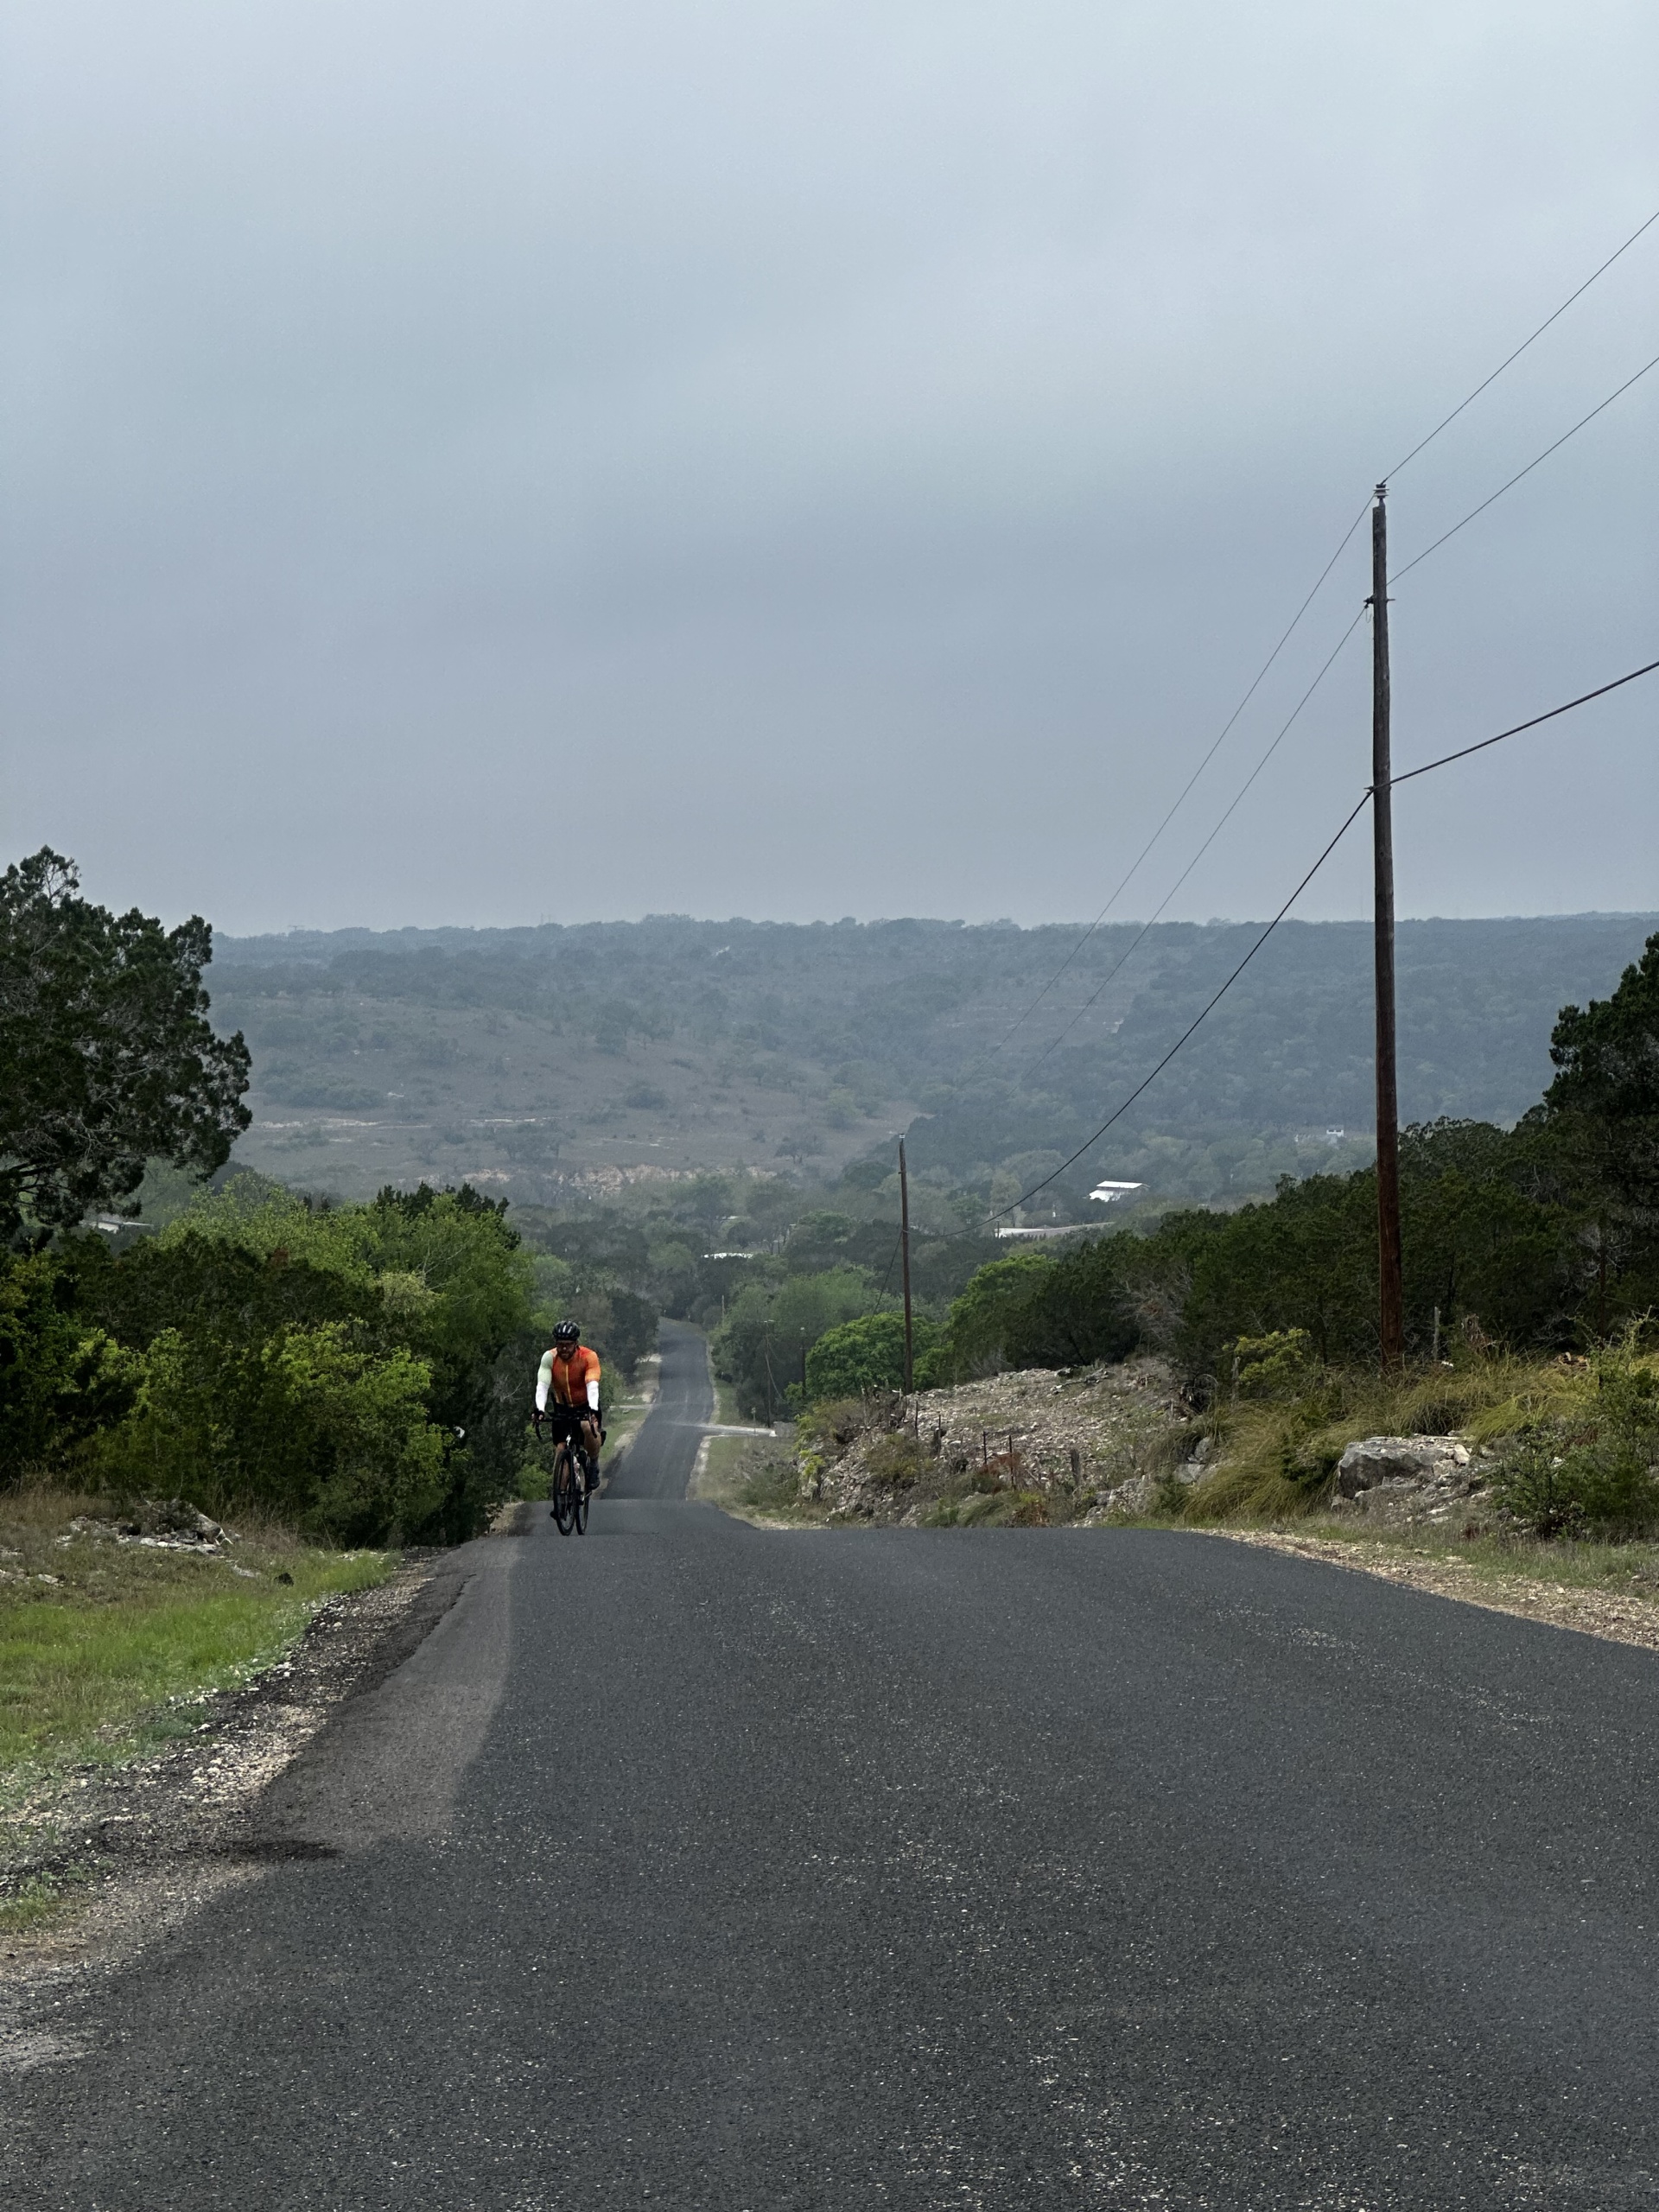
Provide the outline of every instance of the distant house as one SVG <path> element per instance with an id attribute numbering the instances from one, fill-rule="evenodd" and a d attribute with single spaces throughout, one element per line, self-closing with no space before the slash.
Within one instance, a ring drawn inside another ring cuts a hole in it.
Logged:
<path id="1" fill-rule="evenodd" d="M 1090 1193 L 1090 1199 L 1108 1205 L 1144 1189 L 1144 1185 L 1140 1182 L 1114 1181 L 1107 1180 L 1099 1184 Z"/>

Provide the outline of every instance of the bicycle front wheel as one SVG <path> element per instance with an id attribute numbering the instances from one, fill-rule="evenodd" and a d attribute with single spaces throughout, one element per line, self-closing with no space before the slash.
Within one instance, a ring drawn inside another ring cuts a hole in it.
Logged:
<path id="1" fill-rule="evenodd" d="M 573 1465 L 573 1453 L 568 1444 L 561 1446 L 556 1456 L 552 1477 L 552 1516 L 561 1534 L 568 1536 L 575 1522 L 577 1508 L 577 1492 L 580 1478 Z"/>

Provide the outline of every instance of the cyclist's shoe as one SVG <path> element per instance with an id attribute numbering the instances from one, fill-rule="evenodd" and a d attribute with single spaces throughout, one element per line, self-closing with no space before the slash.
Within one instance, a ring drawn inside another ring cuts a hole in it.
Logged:
<path id="1" fill-rule="evenodd" d="M 598 1490 L 600 1478 L 597 1467 L 590 1462 L 585 1469 L 587 1495 L 591 1496 Z"/>

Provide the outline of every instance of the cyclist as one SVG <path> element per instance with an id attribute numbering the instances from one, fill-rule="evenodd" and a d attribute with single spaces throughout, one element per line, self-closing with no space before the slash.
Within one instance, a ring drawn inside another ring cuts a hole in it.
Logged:
<path id="1" fill-rule="evenodd" d="M 536 1387 L 533 1421 L 539 1434 L 544 1420 L 551 1425 L 554 1439 L 571 1438 L 580 1447 L 588 1494 L 598 1486 L 598 1453 L 604 1434 L 599 1425 L 601 1363 L 596 1354 L 581 1343 L 579 1326 L 573 1321 L 563 1320 L 556 1326 L 552 1344 L 540 1361 Z"/>

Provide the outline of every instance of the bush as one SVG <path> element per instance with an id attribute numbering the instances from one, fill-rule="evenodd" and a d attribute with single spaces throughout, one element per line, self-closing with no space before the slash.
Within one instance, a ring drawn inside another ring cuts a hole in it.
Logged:
<path id="1" fill-rule="evenodd" d="M 78 1309 L 78 1280 L 73 1268 L 57 1255 L 44 1252 L 26 1255 L 0 1254 L 0 1481 L 15 1481 L 29 1468 L 63 1468 L 86 1440 L 130 1408 L 139 1383 L 135 1364 L 122 1347 Z"/>
<path id="2" fill-rule="evenodd" d="M 950 1307 L 945 1338 L 930 1363 L 929 1384 L 945 1385 L 995 1372 L 1008 1363 L 1007 1340 L 1011 1324 L 1055 1263 L 1048 1255 L 1026 1250 L 978 1268 Z"/>
<path id="3" fill-rule="evenodd" d="M 1586 1396 L 1581 1414 L 1527 1424 L 1503 1455 L 1491 1488 L 1495 1502 L 1521 1526 L 1537 1535 L 1588 1535 L 1622 1540 L 1649 1534 L 1659 1526 L 1659 1376 L 1635 1353 L 1633 1330 L 1620 1344 L 1600 1351 L 1593 1359 L 1594 1395 Z"/>
<path id="4" fill-rule="evenodd" d="M 1009 1310 L 1005 1328 L 1005 1355 L 1013 1366 L 1071 1367 L 1122 1360 L 1137 1346 L 1141 1332 L 1120 1255 L 1120 1238 L 1091 1239 L 1069 1250 L 1032 1279 L 1026 1294 Z"/>
<path id="5" fill-rule="evenodd" d="M 711 1345 L 716 1375 L 734 1384 L 740 1408 L 746 1416 L 757 1417 L 791 1403 L 790 1392 L 804 1382 L 812 1350 L 830 1331 L 881 1306 L 883 1300 L 866 1270 L 849 1266 L 790 1277 L 779 1284 L 750 1281 L 738 1294 Z"/>
<path id="6" fill-rule="evenodd" d="M 98 1440 L 92 1464 L 104 1486 L 127 1495 L 185 1495 L 218 1514 L 255 1502 L 294 1526 L 348 1544 L 392 1540 L 430 1520 L 442 1502 L 449 1436 L 426 1419 L 431 1370 L 403 1349 L 378 1355 L 353 1345 L 342 1324 L 326 1324 L 316 1329 L 290 1329 L 241 1346 L 163 1329 L 141 1357 L 142 1377 L 132 1412 Z"/>
<path id="7" fill-rule="evenodd" d="M 1307 1389 L 1314 1367 L 1312 1341 L 1306 1330 L 1291 1329 L 1257 1338 L 1240 1337 L 1231 1349 L 1234 1395 L 1249 1398 L 1294 1397 Z"/>
<path id="8" fill-rule="evenodd" d="M 370 1205 L 319 1207 L 260 1182 L 201 1199 L 156 1236 L 113 1257 L 99 1238 L 71 1238 L 59 1252 L 0 1260 L 0 1475 L 13 1480 L 29 1465 L 67 1467 L 118 1491 L 188 1495 L 220 1513 L 255 1505 L 342 1541 L 458 1541 L 475 1534 L 517 1484 L 537 1347 L 512 1382 L 497 1370 L 531 1322 L 531 1272 L 498 1206 L 469 1191 L 384 1192 Z M 624 1342 L 639 1332 L 639 1303 L 619 1293 Z"/>
<path id="9" fill-rule="evenodd" d="M 868 1448 L 865 1459 L 873 1475 L 896 1489 L 912 1487 L 931 1464 L 929 1451 L 906 1429 L 898 1429 L 878 1438 Z"/>
<path id="10" fill-rule="evenodd" d="M 902 1313 L 885 1312 L 863 1316 L 829 1330 L 809 1352 L 806 1362 L 806 1395 L 809 1401 L 854 1397 L 868 1392 L 900 1392 L 904 1385 L 905 1327 Z M 932 1323 L 918 1317 L 912 1332 L 917 1369 L 938 1343 L 938 1331 Z"/>

